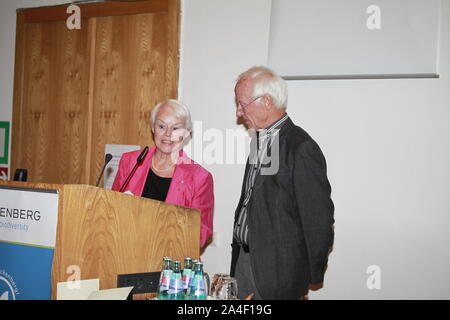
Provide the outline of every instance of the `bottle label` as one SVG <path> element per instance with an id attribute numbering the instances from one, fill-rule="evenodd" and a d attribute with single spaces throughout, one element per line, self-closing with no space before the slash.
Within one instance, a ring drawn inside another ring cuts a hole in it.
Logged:
<path id="1" fill-rule="evenodd" d="M 170 284 L 168 292 L 170 294 L 177 294 L 183 291 L 183 284 L 181 278 L 173 278 L 170 280 Z"/>
<path id="2" fill-rule="evenodd" d="M 195 277 L 194 282 L 192 289 L 193 294 L 198 297 L 200 296 L 204 296 L 206 295 L 205 280 L 201 277 Z"/>
<path id="3" fill-rule="evenodd" d="M 167 275 L 163 275 L 162 281 L 161 282 L 160 291 L 167 291 L 169 288 L 171 277 Z"/>
<path id="4" fill-rule="evenodd" d="M 190 270 L 189 272 L 184 273 L 182 279 L 184 289 L 188 289 L 190 282 L 191 274 Z"/>
<path id="5" fill-rule="evenodd" d="M 172 270 L 164 270 L 161 281 L 160 291 L 167 291 L 169 288 L 170 282 L 172 275 Z"/>

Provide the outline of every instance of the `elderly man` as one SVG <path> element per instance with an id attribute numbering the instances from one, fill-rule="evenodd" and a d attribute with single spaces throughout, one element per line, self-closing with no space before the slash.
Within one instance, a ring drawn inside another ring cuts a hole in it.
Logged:
<path id="1" fill-rule="evenodd" d="M 266 67 L 253 67 L 240 75 L 235 88 L 237 110 L 236 115 L 244 121 L 247 128 L 254 133 L 251 151 L 245 171 L 240 201 L 236 210 L 233 234 L 231 273 L 237 279 L 240 299 L 254 293 L 254 299 L 298 299 L 306 297 L 310 287 L 321 287 L 334 237 L 334 206 L 330 196 L 331 190 L 326 171 L 326 161 L 317 143 L 302 129 L 294 124 L 286 113 L 287 101 L 287 88 L 283 79 Z"/>

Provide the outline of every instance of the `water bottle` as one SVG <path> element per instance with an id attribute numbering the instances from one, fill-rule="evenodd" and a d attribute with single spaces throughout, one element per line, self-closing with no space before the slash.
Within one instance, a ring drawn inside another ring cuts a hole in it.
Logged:
<path id="1" fill-rule="evenodd" d="M 192 267 L 189 281 L 188 288 L 186 290 L 186 296 L 189 296 L 190 294 L 190 289 L 193 285 L 194 278 L 195 272 L 195 266 L 198 262 L 198 260 L 193 260 L 192 263 Z"/>
<path id="2" fill-rule="evenodd" d="M 205 300 L 207 299 L 207 295 L 205 279 L 203 272 L 203 264 L 199 262 L 197 264 L 196 262 L 194 269 L 195 271 L 194 276 L 189 289 L 189 299 L 194 300 Z"/>
<path id="3" fill-rule="evenodd" d="M 168 293 L 170 282 L 170 280 L 172 276 L 172 261 L 170 257 L 164 257 L 163 260 L 163 264 L 159 283 L 157 291 L 157 299 L 160 300 L 166 300 L 168 297 Z"/>
<path id="4" fill-rule="evenodd" d="M 171 300 L 183 300 L 184 298 L 184 294 L 181 269 L 181 263 L 178 261 L 174 261 L 173 266 L 173 272 L 170 281 L 168 293 L 168 299 Z"/>
<path id="5" fill-rule="evenodd" d="M 183 287 L 185 294 L 188 293 L 189 286 L 191 277 L 193 263 L 192 265 L 192 258 L 190 257 L 186 257 L 183 271 L 182 276 Z"/>

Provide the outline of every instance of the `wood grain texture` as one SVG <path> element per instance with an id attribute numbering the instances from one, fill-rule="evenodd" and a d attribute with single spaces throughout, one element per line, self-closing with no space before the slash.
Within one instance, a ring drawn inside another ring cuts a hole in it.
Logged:
<path id="1" fill-rule="evenodd" d="M 4 186 L 22 188 L 40 189 L 49 190 L 57 190 L 60 192 L 62 192 L 64 188 L 64 185 L 58 184 L 36 183 L 24 182 L 10 181 L 6 181 L 0 180 L 0 186 Z"/>
<path id="2" fill-rule="evenodd" d="M 160 272 L 162 265 L 162 257 L 169 256 L 182 262 L 186 255 L 198 260 L 200 253 L 200 214 L 198 210 L 186 208 L 157 201 L 128 195 L 85 185 L 67 185 L 0 181 L 0 186 L 7 186 L 53 190 L 58 190 L 59 207 L 55 249 L 52 272 L 52 299 L 56 298 L 57 282 L 67 282 L 72 273 L 67 273 L 68 266 L 77 266 L 81 269 L 80 280 L 99 278 L 101 289 L 117 288 L 117 275 L 122 274 L 153 272 Z M 153 295 L 135 295 L 136 299 L 144 299 Z"/>
<path id="3" fill-rule="evenodd" d="M 169 21 L 168 26 L 168 47 L 167 52 L 165 85 L 166 93 L 165 91 L 166 96 L 176 98 L 178 95 L 178 84 L 179 74 L 180 54 L 180 31 L 181 33 L 180 21 L 181 17 L 180 16 L 181 9 L 179 0 L 169 0 L 169 10 L 168 17 Z"/>
<path id="4" fill-rule="evenodd" d="M 85 170 L 85 166 L 88 161 L 85 151 L 87 147 L 88 134 L 88 126 L 87 119 L 89 112 L 88 105 L 89 73 L 90 55 L 86 48 L 89 48 L 88 29 L 83 29 L 78 32 L 72 32 L 59 27 L 56 33 L 58 41 L 61 45 L 57 46 L 55 59 L 56 64 L 61 67 L 57 69 L 55 78 L 57 95 L 55 105 L 59 109 L 57 123 L 57 136 L 62 139 L 56 142 L 56 153 L 59 162 L 58 175 L 54 181 L 68 183 L 83 183 L 82 174 Z"/>
<path id="5" fill-rule="evenodd" d="M 90 175 L 92 168 L 92 136 L 93 126 L 94 100 L 94 80 L 95 60 L 96 38 L 97 23 L 97 19 L 89 19 L 88 32 L 88 47 L 89 59 L 90 63 L 89 68 L 89 78 L 88 99 L 88 103 L 87 124 L 86 159 L 86 165 L 85 169 L 83 182 L 87 184 L 90 180 Z"/>
<path id="6" fill-rule="evenodd" d="M 87 32 L 82 30 L 78 32 L 69 31 L 61 22 L 29 24 L 23 25 L 24 33 L 24 54 L 22 67 L 16 77 L 20 83 L 14 105 L 14 119 L 13 128 L 14 136 L 12 169 L 25 168 L 29 170 L 29 180 L 33 181 L 81 183 L 81 175 L 85 170 L 84 165 L 86 161 L 84 152 L 87 140 L 86 131 L 89 56 L 86 54 Z"/>
<path id="7" fill-rule="evenodd" d="M 68 31 L 64 21 L 26 23 L 36 12 L 54 14 L 55 7 L 22 10 L 18 12 L 12 136 L 12 171 L 18 168 L 28 169 L 29 181 L 40 181 L 50 183 L 81 183 L 94 184 L 103 165 L 105 144 L 153 145 L 149 122 L 151 110 L 158 102 L 171 98 L 177 98 L 179 59 L 179 40 L 180 0 L 151 0 L 146 4 L 132 5 L 134 12 L 156 12 L 129 15 L 129 4 L 110 7 L 111 3 L 95 3 L 97 17 L 108 15 L 112 7 L 115 15 L 106 17 L 83 19 L 81 30 Z M 164 10 L 152 10 L 151 6 L 165 6 Z"/>
<path id="8" fill-rule="evenodd" d="M 23 13 L 19 12 L 17 15 L 16 28 L 16 39 L 15 62 L 14 71 L 13 108 L 11 136 L 12 145 L 11 146 L 11 172 L 13 172 L 20 167 L 22 156 L 24 149 L 20 145 L 22 138 L 22 130 L 24 117 L 23 116 L 23 106 L 24 74 L 25 42 L 24 30 L 25 26 Z"/>
<path id="9" fill-rule="evenodd" d="M 93 167 L 90 183 L 94 182 L 96 178 L 96 172 L 100 171 L 103 164 L 105 144 L 122 144 L 146 146 L 153 145 L 153 141 L 149 122 L 151 110 L 158 102 L 176 96 L 168 96 L 166 87 L 168 52 L 168 14 L 156 14 L 144 14 L 129 16 L 97 18 L 97 32 L 95 58 L 94 102 L 92 144 Z M 177 78 L 176 74 L 171 80 Z"/>
<path id="10" fill-rule="evenodd" d="M 117 284 L 117 275 L 122 274 L 150 272 L 160 272 L 162 264 L 162 258 L 167 255 L 181 261 L 185 256 L 199 257 L 200 233 L 200 215 L 198 210 L 185 208 L 156 201 L 83 185 L 64 185 L 64 208 L 58 222 L 58 236 L 53 267 L 54 289 L 57 282 L 65 282 L 69 276 L 66 272 L 68 266 L 75 265 L 79 266 L 81 270 L 81 279 L 100 278 L 101 289 L 115 288 Z"/>
<path id="11" fill-rule="evenodd" d="M 142 13 L 149 13 L 168 12 L 168 4 L 167 0 L 146 0 L 148 1 L 112 2 L 78 4 L 83 18 L 101 17 L 123 15 L 130 15 Z M 24 20 L 26 23 L 47 22 L 51 21 L 66 20 L 70 16 L 67 13 L 67 9 L 70 4 L 46 7 L 34 8 L 22 10 L 24 14 Z"/>

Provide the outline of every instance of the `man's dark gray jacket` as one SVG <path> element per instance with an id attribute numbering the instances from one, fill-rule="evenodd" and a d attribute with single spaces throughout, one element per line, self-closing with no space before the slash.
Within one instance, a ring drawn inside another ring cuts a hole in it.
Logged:
<path id="1" fill-rule="evenodd" d="M 326 161 L 317 143 L 301 128 L 295 125 L 289 117 L 279 131 L 279 168 L 277 173 L 272 175 L 257 175 L 252 195 L 247 207 L 248 221 L 248 242 L 256 286 L 263 299 L 297 299 L 308 293 L 308 285 L 322 283 L 328 260 L 328 255 L 334 240 L 334 207 L 331 197 L 331 189 L 327 176 Z M 235 267 L 241 246 L 233 239 L 232 250 L 231 275 L 235 274 Z M 239 203 L 235 213 L 235 224 L 242 205 L 245 191 L 243 186 Z M 244 182 L 251 166 L 247 163 L 244 178 Z"/>

